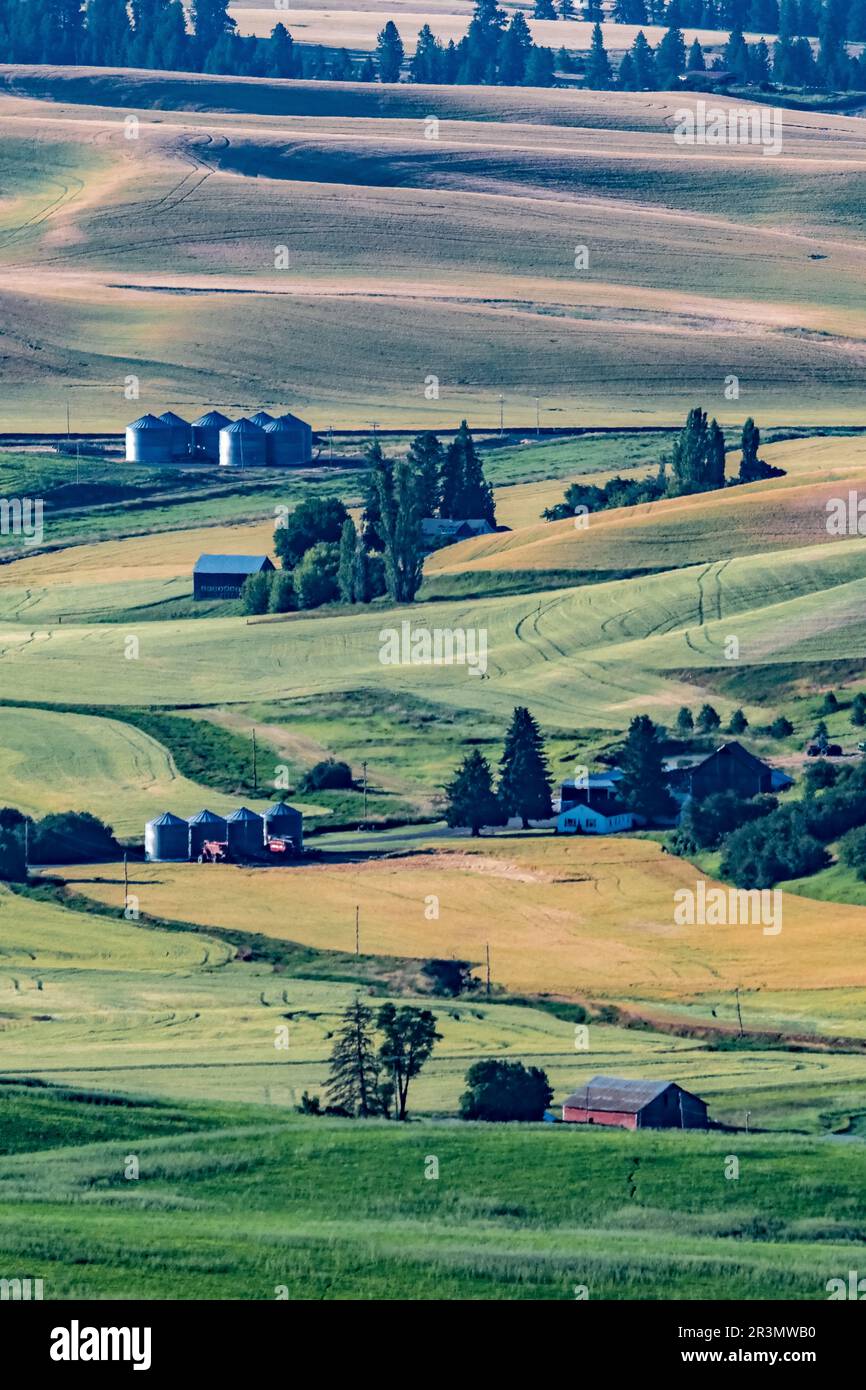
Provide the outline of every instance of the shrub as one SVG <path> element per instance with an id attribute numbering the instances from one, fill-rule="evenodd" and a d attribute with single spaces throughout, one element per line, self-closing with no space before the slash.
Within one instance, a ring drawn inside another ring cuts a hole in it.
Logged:
<path id="1" fill-rule="evenodd" d="M 434 958 L 425 962 L 420 972 L 430 984 L 432 994 L 438 997 L 456 997 L 463 993 L 467 993 L 477 989 L 481 983 L 472 973 L 471 963 L 463 960 Z"/>
<path id="2" fill-rule="evenodd" d="M 298 605 L 302 609 L 311 609 L 336 600 L 339 595 L 337 575 L 339 567 L 339 545 L 320 541 L 308 549 L 294 571 L 294 587 Z"/>
<path id="3" fill-rule="evenodd" d="M 27 882 L 27 871 L 25 859 L 25 846 L 23 830 L 19 828 L 10 829 L 0 828 L 0 880 L 7 882 Z"/>
<path id="4" fill-rule="evenodd" d="M 866 881 L 866 826 L 861 826 L 850 831 L 842 838 L 839 848 L 839 856 L 842 863 L 855 870 L 857 878 Z"/>
<path id="5" fill-rule="evenodd" d="M 779 716 L 774 720 L 770 726 L 770 735 L 776 739 L 781 739 L 789 737 L 793 734 L 794 730 L 793 724 L 784 716 Z"/>
<path id="6" fill-rule="evenodd" d="M 287 517 L 284 524 L 276 528 L 274 539 L 275 549 L 285 569 L 291 570 L 298 564 L 311 548 L 320 543 L 338 543 L 348 514 L 344 504 L 336 497 L 317 498 L 313 497 L 301 502 Z"/>
<path id="7" fill-rule="evenodd" d="M 475 1063 L 466 1073 L 467 1090 L 460 1097 L 460 1114 L 463 1119 L 493 1121 L 540 1121 L 553 1095 L 546 1073 L 538 1067 L 526 1068 L 522 1063 L 489 1059 Z"/>
<path id="8" fill-rule="evenodd" d="M 297 607 L 292 573 L 288 571 L 278 571 L 270 576 L 271 580 L 268 601 L 268 611 L 272 613 L 282 613 L 292 611 Z"/>
<path id="9" fill-rule="evenodd" d="M 240 600 L 243 613 L 259 615 L 268 612 L 271 584 L 271 572 L 266 571 L 250 575 L 244 582 L 240 592 Z"/>
<path id="10" fill-rule="evenodd" d="M 30 862 L 35 863 L 84 862 L 95 860 L 116 858 L 120 850 L 111 828 L 89 813 L 63 812 L 49 815 L 35 824 L 30 840 Z"/>
<path id="11" fill-rule="evenodd" d="M 306 792 L 324 790 L 341 790 L 352 789 L 354 785 L 351 767 L 347 763 L 330 759 L 319 762 L 301 778 L 301 789 Z"/>

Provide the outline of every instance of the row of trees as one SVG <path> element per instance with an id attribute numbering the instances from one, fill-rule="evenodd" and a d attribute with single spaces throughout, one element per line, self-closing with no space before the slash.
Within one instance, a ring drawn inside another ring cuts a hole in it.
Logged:
<path id="1" fill-rule="evenodd" d="M 637 479 L 628 479 L 617 476 L 602 487 L 577 482 L 568 485 L 562 502 L 544 510 L 541 517 L 546 520 L 561 520 L 571 516 L 680 496 L 715 490 L 734 483 L 749 483 L 765 478 L 781 475 L 783 471 L 767 464 L 759 458 L 760 432 L 751 416 L 745 421 L 740 439 L 741 459 L 737 478 L 727 481 L 725 473 L 726 440 L 716 419 L 709 420 L 700 406 L 690 411 L 669 455 L 662 456 L 656 475 Z"/>
<path id="2" fill-rule="evenodd" d="M 515 707 L 499 764 L 498 784 L 495 789 L 490 764 L 478 748 L 466 755 L 451 780 L 445 787 L 447 823 L 453 827 L 468 827 L 473 837 L 477 837 L 482 827 L 503 825 L 512 817 L 520 817 L 525 829 L 530 819 L 543 820 L 552 816 L 551 781 L 546 759 L 543 738 L 537 722 L 526 707 Z"/>
<path id="3" fill-rule="evenodd" d="M 819 36 L 828 5 L 820 0 L 666 0 L 616 0 L 611 14 L 614 22 L 632 25 L 646 24 L 732 31 L 745 31 L 790 37 L 798 35 Z M 599 0 L 576 4 L 571 0 L 535 0 L 534 17 L 541 19 L 580 19 L 593 22 L 602 20 L 602 8 Z M 855 41 L 866 38 L 866 0 L 844 0 L 839 6 L 848 38 Z"/>
<path id="4" fill-rule="evenodd" d="M 440 1037 L 432 1011 L 387 1003 L 375 1013 L 357 997 L 342 1014 L 331 1053 L 326 1091 L 329 1102 L 326 1113 L 359 1118 L 382 1116 L 402 1121 L 407 1120 L 409 1085 L 420 1074 Z M 466 1075 L 467 1088 L 460 1100 L 460 1114 L 463 1119 L 494 1121 L 540 1121 L 554 1094 L 545 1073 L 537 1067 L 526 1067 L 520 1062 L 489 1059 L 472 1064 Z M 300 1109 L 306 1113 L 321 1113 L 320 1101 L 304 1092 Z"/>
<path id="5" fill-rule="evenodd" d="M 89 813 L 77 812 L 62 812 L 50 814 L 40 820 L 27 816 L 13 807 L 0 808 L 0 880 L 11 882 L 27 882 L 28 865 L 115 859 L 120 850 L 111 828 Z"/>
<path id="6" fill-rule="evenodd" d="M 785 33 L 770 47 L 763 37 L 756 43 L 747 43 L 741 29 L 732 30 L 718 67 L 733 74 L 739 84 L 760 86 L 773 81 L 781 85 L 832 91 L 863 87 L 866 82 L 866 59 L 849 54 L 846 47 L 847 15 L 834 9 L 837 0 L 829 0 L 821 22 L 819 48 L 816 56 L 808 37 Z M 667 90 L 676 86 L 682 77 L 698 79 L 708 68 L 703 48 L 696 38 L 688 49 L 679 25 L 671 25 L 654 50 L 641 30 L 615 70 L 606 51 L 601 25 L 595 24 L 584 74 L 586 87 L 594 89 Z"/>

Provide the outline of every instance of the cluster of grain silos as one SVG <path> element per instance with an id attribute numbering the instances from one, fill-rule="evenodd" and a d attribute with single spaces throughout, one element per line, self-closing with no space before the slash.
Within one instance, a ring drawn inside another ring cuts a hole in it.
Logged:
<path id="1" fill-rule="evenodd" d="M 309 464 L 312 459 L 312 427 L 290 413 L 275 418 L 263 410 L 248 418 L 244 417 L 233 422 L 219 411 L 212 410 L 190 423 L 171 410 L 158 417 L 147 413 L 126 428 L 126 460 L 138 463 L 168 463 L 189 460 L 216 462 L 225 467 L 239 468 L 264 467 L 288 467 Z"/>
<path id="2" fill-rule="evenodd" d="M 262 816 L 246 807 L 240 807 L 225 818 L 206 809 L 185 820 L 168 811 L 148 822 L 145 828 L 145 859 L 149 861 L 188 862 L 214 857 L 242 861 L 269 859 L 276 853 L 300 854 L 303 849 L 303 818 L 301 812 L 285 803 L 277 803 Z M 218 846 L 222 852 L 214 856 L 207 846 Z"/>

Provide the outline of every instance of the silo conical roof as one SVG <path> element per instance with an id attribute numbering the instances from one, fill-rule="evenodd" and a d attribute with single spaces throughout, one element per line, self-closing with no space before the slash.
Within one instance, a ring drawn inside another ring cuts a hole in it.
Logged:
<path id="1" fill-rule="evenodd" d="M 225 819 L 206 809 L 204 809 L 189 819 L 189 824 L 210 823 L 222 823 Z"/>
<path id="2" fill-rule="evenodd" d="M 151 429 L 164 430 L 170 428 L 169 424 L 163 420 L 156 417 L 152 414 L 148 413 L 139 418 L 126 427 L 127 429 L 134 430 L 140 430 Z"/>
<path id="3" fill-rule="evenodd" d="M 260 427 L 248 419 L 242 417 L 233 423 L 226 425 L 221 432 L 232 435 L 241 434 L 245 434 L 258 436 L 263 432 Z"/>
<path id="4" fill-rule="evenodd" d="M 244 807 L 240 807 L 226 818 L 228 822 L 251 821 L 261 820 L 262 817 L 248 808 Z"/>
<path id="5" fill-rule="evenodd" d="M 214 410 L 203 415 L 192 423 L 194 428 L 216 428 L 220 429 L 230 424 L 229 418 L 218 411 Z"/>
<path id="6" fill-rule="evenodd" d="M 274 417 L 269 414 L 266 411 L 262 410 L 249 417 L 251 422 L 263 428 L 267 426 L 274 421 Z"/>
<path id="7" fill-rule="evenodd" d="M 174 412 L 169 410 L 165 412 L 159 417 L 160 421 L 167 425 L 188 427 L 188 422 L 184 419 Z"/>
<path id="8" fill-rule="evenodd" d="M 169 811 L 167 811 L 147 823 L 151 826 L 184 826 L 188 823 L 184 819 L 175 815 Z"/>

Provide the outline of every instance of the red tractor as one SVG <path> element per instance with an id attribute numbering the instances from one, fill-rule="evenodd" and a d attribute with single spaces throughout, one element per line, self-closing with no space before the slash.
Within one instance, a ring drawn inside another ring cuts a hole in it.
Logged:
<path id="1" fill-rule="evenodd" d="M 215 863 L 228 862 L 230 858 L 228 842 L 204 841 L 202 845 L 202 851 L 198 858 L 198 863 Z"/>

